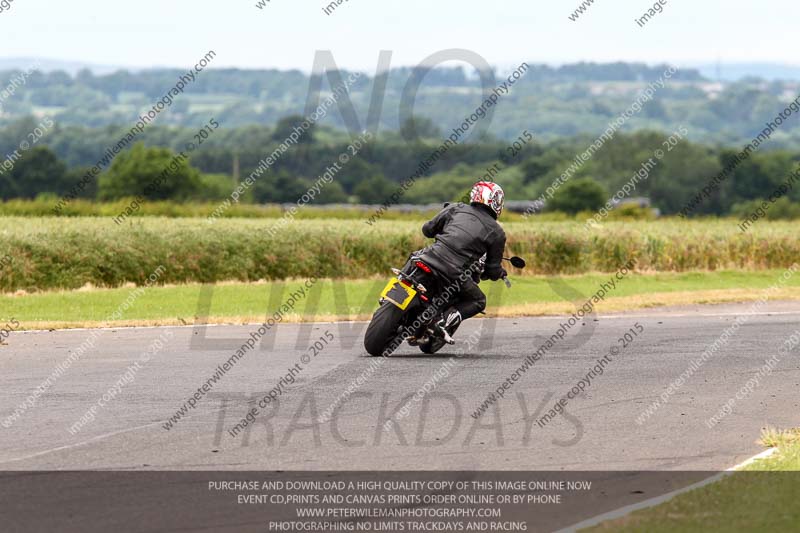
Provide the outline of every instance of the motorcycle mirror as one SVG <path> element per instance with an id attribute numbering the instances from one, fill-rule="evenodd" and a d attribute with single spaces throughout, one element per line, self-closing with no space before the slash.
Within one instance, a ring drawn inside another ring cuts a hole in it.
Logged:
<path id="1" fill-rule="evenodd" d="M 515 256 L 513 256 L 509 260 L 513 266 L 520 269 L 525 268 L 526 264 L 525 260 L 519 257 Z"/>

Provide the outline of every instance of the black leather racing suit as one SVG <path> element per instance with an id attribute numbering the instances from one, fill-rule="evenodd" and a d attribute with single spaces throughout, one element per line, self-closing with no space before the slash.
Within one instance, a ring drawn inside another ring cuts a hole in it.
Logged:
<path id="1" fill-rule="evenodd" d="M 451 280 L 461 279 L 458 294 L 454 301 L 453 308 L 460 312 L 462 319 L 467 319 L 483 311 L 486 306 L 486 297 L 471 277 L 461 275 L 486 253 L 485 268 L 482 277 L 494 280 L 502 278 L 506 273 L 501 264 L 506 242 L 505 232 L 497 222 L 491 209 L 479 204 L 471 205 L 457 203 L 448 205 L 431 220 L 423 225 L 422 232 L 426 237 L 435 238 L 435 243 L 417 253 L 421 259 Z"/>

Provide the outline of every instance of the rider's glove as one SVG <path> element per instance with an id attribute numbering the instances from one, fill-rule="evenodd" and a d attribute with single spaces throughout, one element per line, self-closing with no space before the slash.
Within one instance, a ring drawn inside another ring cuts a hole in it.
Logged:
<path id="1" fill-rule="evenodd" d="M 495 276 L 485 272 L 481 273 L 481 279 L 484 280 L 489 279 L 495 281 L 503 278 L 507 276 L 507 271 L 503 267 L 499 267 L 499 271 L 497 271 L 497 275 Z"/>

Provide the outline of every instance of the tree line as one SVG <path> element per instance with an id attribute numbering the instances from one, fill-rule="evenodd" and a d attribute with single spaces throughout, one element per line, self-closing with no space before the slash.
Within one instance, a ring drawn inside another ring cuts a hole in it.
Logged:
<path id="1" fill-rule="evenodd" d="M 302 117 L 292 116 L 281 119 L 275 127 L 221 128 L 169 174 L 170 179 L 154 191 L 146 186 L 164 171 L 197 132 L 192 128 L 152 126 L 133 148 L 119 153 L 104 172 L 79 194 L 84 199 L 107 201 L 140 196 L 147 200 L 210 201 L 225 199 L 287 136 Z M 509 200 L 533 200 L 540 197 L 574 163 L 575 157 L 595 140 L 588 135 L 545 141 L 536 138 L 515 150 L 506 141 L 490 138 L 453 146 L 404 194 L 403 203 L 428 203 L 460 199 L 476 179 L 486 175 L 502 184 Z M 67 193 L 123 128 L 79 128 L 57 124 L 33 147 L 0 174 L 0 199 L 56 198 Z M 413 126 L 421 136 L 417 141 L 407 142 L 398 131 L 379 134 L 349 160 L 332 183 L 327 184 L 315 203 L 383 203 L 418 166 L 446 138 L 431 121 L 419 118 Z M 663 144 L 668 135 L 655 130 L 617 134 L 570 174 L 547 208 L 567 212 L 596 209 L 620 189 Z M 293 203 L 346 150 L 351 138 L 346 132 L 326 126 L 311 127 L 296 144 L 273 163 L 239 201 L 254 203 Z M 637 185 L 634 196 L 645 197 L 664 214 L 676 214 L 706 181 L 723 169 L 741 146 L 715 146 L 691 141 L 691 133 L 669 150 Z M 797 168 L 800 152 L 762 148 L 737 166 L 726 181 L 696 211 L 696 215 L 740 214 L 778 189 Z M 9 153 L 36 123 L 31 117 L 0 130 L 0 157 Z M 795 216 L 800 188 L 790 188 L 770 212 L 773 218 Z"/>

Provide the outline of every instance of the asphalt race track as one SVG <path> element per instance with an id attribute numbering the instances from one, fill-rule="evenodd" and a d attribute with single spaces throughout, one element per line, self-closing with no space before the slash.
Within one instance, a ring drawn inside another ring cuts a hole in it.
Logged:
<path id="1" fill-rule="evenodd" d="M 280 325 L 194 401 L 196 406 L 168 430 L 163 426 L 256 329 L 248 326 L 116 329 L 107 331 L 7 428 L 8 417 L 91 333 L 85 330 L 15 333 L 0 350 L 0 433 L 0 470 L 78 469 L 377 470 L 722 470 L 762 450 L 755 442 L 763 426 L 791 427 L 798 426 L 800 370 L 794 351 L 780 360 L 773 370 L 712 429 L 705 425 L 800 325 L 800 308 L 794 303 L 771 303 L 754 314 L 641 425 L 635 421 L 739 315 L 747 314 L 750 304 L 657 310 L 595 317 L 573 327 L 479 419 L 470 415 L 565 320 L 559 317 L 468 321 L 456 335 L 461 343 L 429 357 L 406 345 L 391 359 L 365 357 L 361 344 L 365 323 Z M 568 400 L 564 413 L 543 424 L 535 423 L 615 345 L 619 351 L 579 397 Z M 228 432 L 283 378 L 279 396 L 234 437 Z M 133 364 L 159 335 L 166 342 L 147 363 Z M 73 434 L 70 430 L 106 392 L 107 402 Z M 638 322 L 644 330 L 624 349 L 618 340 Z M 315 356 L 307 348 L 326 333 L 334 338 Z M 384 429 L 385 421 L 405 405 L 407 416 L 396 416 L 394 426 Z M 430 393 L 412 397 L 428 380 Z M 127 383 L 119 379 L 128 369 L 135 369 Z M 288 384 L 289 368 L 294 367 L 294 384 Z M 361 374 L 363 383 L 345 391 Z"/>
<path id="2" fill-rule="evenodd" d="M 762 426 L 797 427 L 799 367 L 794 351 L 778 351 L 800 326 L 798 304 L 778 301 L 754 310 L 751 304 L 664 309 L 588 318 L 570 329 L 478 419 L 471 415 L 567 319 L 559 317 L 469 321 L 457 334 L 458 344 L 430 357 L 406 346 L 391 358 L 370 358 L 360 348 L 366 323 L 283 325 L 268 333 L 232 367 L 225 364 L 257 327 L 234 326 L 28 332 L 14 333 L 0 349 L 0 435 L 0 495 L 15 512 L 9 516 L 8 531 L 197 530 L 215 523 L 214 531 L 264 531 L 266 509 L 223 503 L 205 488 L 209 479 L 228 479 L 232 471 L 284 472 L 304 476 L 303 471 L 439 471 L 535 471 L 595 480 L 601 489 L 572 498 L 571 505 L 543 507 L 536 513 L 536 531 L 550 531 L 694 483 L 762 451 L 756 440 Z M 614 353 L 580 395 L 568 400 L 563 413 L 540 423 L 553 405 L 585 377 L 601 357 Z M 119 477 L 134 474 L 58 472 L 66 470 L 187 471 L 183 477 Z M 750 380 L 750 389 L 717 424 L 706 424 Z M 689 375 L 686 369 L 716 341 L 718 349 Z M 753 386 L 753 376 L 777 353 L 775 367 Z M 250 411 L 253 422 L 230 432 Z M 738 330 L 720 337 L 741 316 Z M 43 500 L 49 503 L 46 515 L 36 511 Z M 683 373 L 683 384 L 667 389 Z M 29 407 L 12 415 L 28 398 Z M 663 393 L 667 401 L 652 407 Z"/>

